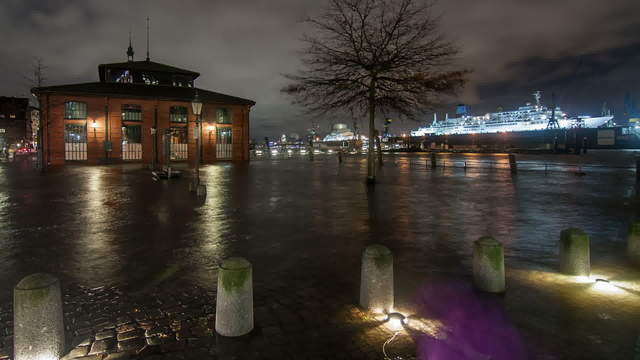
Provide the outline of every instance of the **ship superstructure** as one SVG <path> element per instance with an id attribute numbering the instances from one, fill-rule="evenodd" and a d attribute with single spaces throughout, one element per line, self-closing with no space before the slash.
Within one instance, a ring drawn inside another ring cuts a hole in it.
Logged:
<path id="1" fill-rule="evenodd" d="M 541 104 L 541 91 L 537 91 L 533 94 L 537 103 L 520 106 L 517 110 L 488 113 L 482 116 L 473 116 L 462 113 L 459 117 L 453 118 L 446 117 L 445 120 L 439 121 L 434 113 L 434 119 L 430 126 L 420 128 L 411 132 L 411 136 L 494 133 L 507 132 L 534 131 L 555 128 L 563 129 L 572 128 L 597 128 L 611 121 L 614 116 L 603 116 L 599 117 L 581 116 L 571 118 L 558 107 L 548 107 Z"/>

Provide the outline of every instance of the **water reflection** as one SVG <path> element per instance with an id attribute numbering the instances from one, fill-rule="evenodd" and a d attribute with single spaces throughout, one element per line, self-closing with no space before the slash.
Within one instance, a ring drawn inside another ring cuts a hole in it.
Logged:
<path id="1" fill-rule="evenodd" d="M 171 289 L 195 283 L 213 289 L 218 262 L 229 255 L 244 255 L 254 263 L 256 285 L 309 284 L 310 279 L 327 281 L 316 289 L 320 297 L 338 291 L 356 298 L 361 253 L 366 243 L 384 243 L 395 252 L 397 307 L 415 309 L 415 292 L 429 282 L 451 279 L 469 282 L 471 243 L 482 235 L 492 235 L 506 245 L 508 291 L 502 302 L 516 323 L 549 348 L 560 348 L 563 341 L 569 339 L 568 349 L 605 349 L 595 355 L 605 359 L 627 344 L 640 317 L 638 297 L 640 275 L 621 259 L 627 225 L 637 211 L 637 199 L 630 197 L 636 181 L 632 173 L 612 170 L 580 177 L 563 172 L 521 171 L 514 179 L 508 171 L 482 167 L 429 169 L 425 155 L 397 155 L 388 158 L 375 187 L 365 186 L 366 157 L 346 157 L 341 165 L 333 158 L 256 161 L 246 164 L 219 164 L 202 167 L 202 179 L 207 185 L 207 198 L 200 204 L 188 191 L 188 178 L 154 182 L 146 171 L 122 166 L 101 167 L 70 167 L 41 176 L 18 167 L 0 166 L 0 269 L 1 291 L 5 299 L 18 278 L 35 271 L 59 273 L 66 283 L 98 286 L 110 283 L 129 284 L 135 291 L 162 284 Z M 569 226 L 582 228 L 591 235 L 593 271 L 611 282 L 580 285 L 553 273 L 560 230 Z M 449 162 L 491 161 L 507 165 L 506 156 L 443 154 Z M 529 158 L 533 166 L 546 162 Z"/>

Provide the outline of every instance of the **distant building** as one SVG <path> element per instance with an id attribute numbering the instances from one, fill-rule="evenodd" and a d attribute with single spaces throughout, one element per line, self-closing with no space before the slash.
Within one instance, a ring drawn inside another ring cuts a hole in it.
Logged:
<path id="1" fill-rule="evenodd" d="M 324 137 L 323 141 L 326 142 L 339 141 L 343 141 L 356 140 L 356 136 L 354 131 L 348 128 L 346 124 L 341 123 L 334 124 L 331 132 Z M 360 135 L 360 140 L 366 140 L 366 137 Z"/>
<path id="2" fill-rule="evenodd" d="M 0 97 L 0 149 L 1 149 L 10 145 L 29 140 L 27 134 L 27 119 L 30 118 L 29 101 L 27 98 L 6 97 Z"/>
<path id="3" fill-rule="evenodd" d="M 636 102 L 630 93 L 626 93 L 624 100 L 624 116 L 628 121 L 630 125 L 636 125 L 636 126 L 640 125 L 640 111 L 638 107 Z"/>
<path id="4" fill-rule="evenodd" d="M 38 96 L 43 126 L 43 145 L 45 164 L 58 165 L 75 162 L 83 162 L 92 164 L 110 162 L 139 162 L 160 166 L 168 161 L 188 161 L 194 166 L 196 155 L 195 118 L 191 104 L 197 94 L 203 104 L 201 134 L 202 144 L 201 161 L 207 163 L 222 160 L 249 160 L 249 113 L 254 101 L 233 96 L 196 88 L 194 84 L 200 73 L 150 61 L 134 61 L 131 46 L 127 52 L 128 62 L 98 65 L 99 82 L 85 83 L 34 88 L 32 92 Z"/>

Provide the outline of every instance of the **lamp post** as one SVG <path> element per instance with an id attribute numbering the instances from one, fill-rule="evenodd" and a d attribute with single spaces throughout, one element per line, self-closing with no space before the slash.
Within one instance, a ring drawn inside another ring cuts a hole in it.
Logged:
<path id="1" fill-rule="evenodd" d="M 199 168 L 200 163 L 201 143 L 201 133 L 200 129 L 201 123 L 201 114 L 203 105 L 199 98 L 197 91 L 196 90 L 195 96 L 192 102 L 192 111 L 196 118 L 196 123 L 194 135 L 196 142 L 196 155 L 195 172 L 194 181 L 193 185 L 192 190 L 196 191 L 197 195 L 203 195 L 206 191 L 204 187 L 200 185 Z"/>

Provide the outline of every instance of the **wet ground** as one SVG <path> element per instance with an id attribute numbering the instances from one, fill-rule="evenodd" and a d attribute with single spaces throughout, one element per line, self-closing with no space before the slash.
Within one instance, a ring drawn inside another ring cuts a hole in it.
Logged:
<path id="1" fill-rule="evenodd" d="M 585 156 L 552 156 L 518 155 L 520 171 L 512 178 L 506 155 L 438 154 L 439 168 L 426 167 L 428 155 L 387 155 L 374 190 L 363 183 L 366 170 L 365 157 L 349 156 L 339 165 L 335 156 L 316 156 L 314 162 L 303 158 L 260 159 L 246 164 L 223 163 L 204 167 L 201 174 L 209 192 L 203 204 L 188 193 L 188 178 L 155 182 L 140 165 L 70 166 L 39 176 L 26 159 L 0 164 L 0 336 L 0 359 L 11 355 L 11 289 L 22 277 L 35 272 L 48 272 L 60 277 L 64 286 L 69 346 L 80 345 L 74 356 L 91 355 L 99 360 L 109 353 L 146 358 L 217 358 L 366 359 L 382 358 L 382 345 L 394 332 L 357 308 L 360 255 L 366 244 L 383 243 L 395 253 L 396 307 L 406 314 L 418 314 L 423 325 L 402 331 L 389 346 L 390 354 L 408 356 L 427 353 L 431 338 L 446 334 L 447 325 L 431 320 L 426 303 L 451 301 L 437 296 L 445 292 L 470 303 L 481 302 L 481 314 L 465 314 L 475 307 L 459 308 L 464 326 L 486 337 L 485 343 L 508 341 L 478 325 L 493 322 L 524 342 L 529 359 L 631 359 L 640 335 L 640 272 L 624 258 L 627 227 L 640 214 L 633 152 L 591 152 Z M 218 264 L 223 258 L 240 255 L 253 262 L 256 306 L 256 332 L 234 344 L 214 336 L 212 329 Z M 476 294 L 470 287 L 472 241 L 489 234 L 506 244 L 507 290 L 503 297 Z M 561 229 L 579 226 L 591 236 L 593 274 L 611 281 L 606 287 L 556 274 L 557 245 Z M 459 350 L 473 347 L 460 338 L 455 345 Z M 107 340 L 93 351 L 95 342 Z M 97 336 L 103 330 L 113 335 Z"/>

